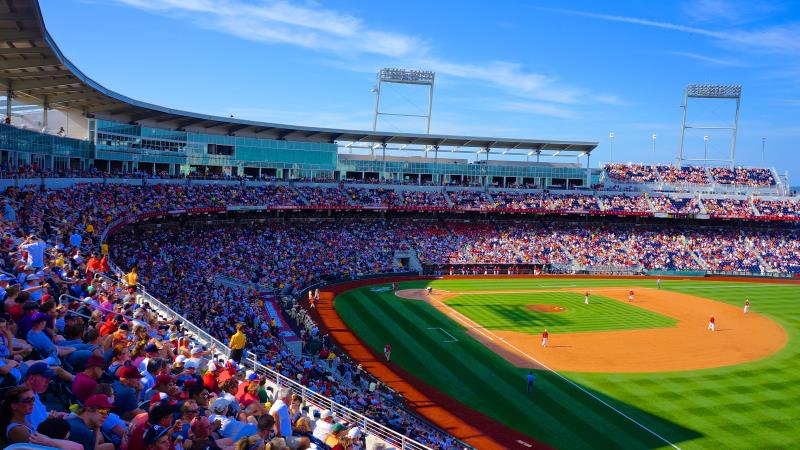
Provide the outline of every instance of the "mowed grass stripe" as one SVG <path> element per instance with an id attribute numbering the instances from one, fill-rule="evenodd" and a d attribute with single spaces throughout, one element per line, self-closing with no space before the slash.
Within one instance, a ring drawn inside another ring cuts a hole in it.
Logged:
<path id="1" fill-rule="evenodd" d="M 567 333 L 674 327 L 678 322 L 674 319 L 638 307 L 634 304 L 627 304 L 599 295 L 590 295 L 590 304 L 586 305 L 582 294 L 564 291 L 560 292 L 508 293 L 504 294 L 464 294 L 449 299 L 444 303 L 460 312 L 487 329 L 513 331 L 531 334 L 539 334 L 545 328 L 554 333 Z M 527 306 L 536 304 L 557 305 L 565 308 L 563 312 L 545 313 L 528 310 Z"/>
<path id="2" fill-rule="evenodd" d="M 418 367 L 416 373 L 433 385 L 448 392 L 478 410 L 486 413 L 501 411 L 500 417 L 490 414 L 524 433 L 533 434 L 538 438 L 575 448 L 590 448 L 601 443 L 605 447 L 614 447 L 633 440 L 652 447 L 654 437 L 641 430 L 642 436 L 630 435 L 626 427 L 633 425 L 618 416 L 609 415 L 607 408 L 552 374 L 540 373 L 536 391 L 531 397 L 524 392 L 524 377 L 526 372 L 512 366 L 478 342 L 473 340 L 461 329 L 424 303 L 410 304 L 405 300 L 377 301 L 375 293 L 337 298 L 337 310 L 352 301 L 369 310 L 376 308 L 381 312 L 374 314 L 371 310 L 365 324 L 383 323 L 388 328 L 395 330 L 413 327 L 404 317 L 412 317 L 419 321 L 418 336 L 430 361 L 419 353 L 410 358 L 402 358 L 393 343 L 393 361 Z M 430 326 L 440 326 L 447 329 L 459 339 L 459 352 L 453 352 L 452 344 L 433 343 L 422 329 Z M 453 388 L 454 380 L 465 381 L 470 387 L 467 393 Z M 443 362 L 447 370 L 432 369 L 432 361 Z M 382 346 L 381 340 L 371 345 L 378 351 Z M 575 435 L 573 427 L 579 427 L 583 432 Z M 495 369 L 504 365 L 503 373 L 498 374 Z M 461 348 L 462 343 L 472 348 Z M 625 436 L 624 441 L 620 441 L 620 436 Z M 516 401 L 509 401 L 512 396 Z"/>
<path id="3" fill-rule="evenodd" d="M 646 426 L 685 449 L 702 448 L 796 448 L 800 431 L 800 348 L 797 344 L 800 334 L 800 286 L 697 281 L 663 280 L 661 289 L 666 293 L 673 291 L 713 299 L 741 307 L 746 297 L 751 300 L 754 312 L 766 315 L 782 325 L 790 336 L 786 347 L 771 357 L 737 366 L 705 370 L 656 374 L 627 374 L 565 373 L 569 378 L 593 392 Z M 576 393 L 548 376 L 537 372 L 536 406 L 528 415 L 517 417 L 518 423 L 531 422 L 530 434 L 563 449 L 589 446 L 594 435 L 585 433 L 580 423 L 572 422 L 573 417 L 582 414 L 582 419 L 605 426 L 615 436 L 607 438 L 602 447 L 653 448 L 664 444 L 639 435 L 644 431 L 630 423 L 604 423 L 614 412 L 606 408 L 602 413 L 606 418 L 594 419 L 595 412 L 576 399 Z M 434 288 L 457 292 L 495 291 L 525 289 L 553 289 L 557 285 L 572 287 L 616 287 L 622 290 L 641 286 L 655 288 L 656 284 L 653 278 L 601 280 L 577 278 L 568 279 L 438 280 L 430 282 L 401 283 L 401 288 L 416 288 L 430 284 Z M 511 386 L 511 393 L 503 399 L 508 402 L 518 402 L 523 408 L 529 406 L 522 382 L 516 387 L 516 380 L 523 380 L 526 371 L 517 369 L 509 376 L 500 364 L 493 370 L 490 364 L 487 383 L 498 383 L 498 378 L 508 380 L 498 386 Z M 557 433 L 542 432 L 534 423 L 545 417 L 555 418 L 564 424 Z M 595 316 L 596 323 L 608 326 L 608 318 Z M 551 403 L 567 406 L 567 415 L 559 408 L 548 408 Z M 583 295 L 578 293 L 577 304 L 582 307 Z M 529 323 L 522 323 L 519 328 L 532 328 Z M 435 385 L 447 393 L 447 386 Z M 609 438 L 618 444 L 609 446 Z M 481 395 L 480 388 L 472 395 Z M 471 351 L 468 346 L 458 350 Z M 375 326 L 370 320 L 364 325 Z"/>

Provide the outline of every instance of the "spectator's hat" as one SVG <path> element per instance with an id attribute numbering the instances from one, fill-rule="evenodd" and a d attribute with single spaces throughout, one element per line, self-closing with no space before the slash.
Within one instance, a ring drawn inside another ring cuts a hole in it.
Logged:
<path id="1" fill-rule="evenodd" d="M 139 379 L 143 377 L 137 368 L 133 366 L 122 366 L 118 371 L 118 375 L 120 379 Z"/>
<path id="2" fill-rule="evenodd" d="M 174 382 L 175 380 L 172 376 L 168 375 L 165 375 L 161 374 L 163 375 L 158 375 L 155 380 L 155 385 L 165 384 L 169 384 Z"/>
<path id="3" fill-rule="evenodd" d="M 94 293 L 96 289 L 95 288 L 93 285 L 91 285 L 87 287 L 87 292 L 90 294 Z"/>
<path id="4" fill-rule="evenodd" d="M 357 427 L 354 427 L 349 430 L 347 434 L 348 437 L 355 439 L 359 438 L 362 434 L 361 430 Z"/>
<path id="5" fill-rule="evenodd" d="M 168 399 L 169 397 L 168 395 L 162 392 L 156 392 L 151 396 L 150 401 L 149 399 L 151 405 L 155 405 L 155 404 L 163 401 Z"/>
<path id="6" fill-rule="evenodd" d="M 146 353 L 155 353 L 159 352 L 158 346 L 153 343 L 149 343 L 144 349 Z"/>
<path id="7" fill-rule="evenodd" d="M 46 321 L 50 318 L 47 314 L 40 312 L 36 312 L 32 317 L 32 323 L 36 323 Z"/>
<path id="8" fill-rule="evenodd" d="M 203 349 L 199 346 L 195 346 L 190 350 L 190 354 L 193 356 L 201 354 L 203 351 Z"/>
<path id="9" fill-rule="evenodd" d="M 41 275 L 37 274 L 31 274 L 27 276 L 26 279 L 28 281 L 40 280 L 42 278 Z"/>
<path id="10" fill-rule="evenodd" d="M 105 364 L 105 362 L 103 358 L 99 356 L 94 355 L 89 357 L 86 364 L 86 368 L 90 368 L 95 367 L 104 368 Z"/>
<path id="11" fill-rule="evenodd" d="M 187 369 L 197 369 L 199 366 L 198 362 L 194 360 L 190 359 L 185 361 L 184 367 Z"/>
<path id="12" fill-rule="evenodd" d="M 258 374 L 254 373 L 252 373 L 248 375 L 247 378 L 249 381 L 255 381 L 259 379 L 259 378 Z"/>
<path id="13" fill-rule="evenodd" d="M 332 411 L 328 409 L 327 409 L 323 411 L 322 411 L 320 415 L 321 418 L 324 419 L 330 417 L 332 417 Z"/>
<path id="14" fill-rule="evenodd" d="M 27 272 L 28 271 L 34 271 L 34 267 L 31 265 L 25 265 L 23 270 Z"/>
<path id="15" fill-rule="evenodd" d="M 332 427 L 331 432 L 334 433 L 338 433 L 345 430 L 346 428 L 343 424 L 339 423 L 335 423 Z"/>
<path id="16" fill-rule="evenodd" d="M 168 434 L 171 429 L 157 425 L 153 425 L 145 431 L 143 438 L 145 445 L 152 445 L 164 436 Z"/>
<path id="17" fill-rule="evenodd" d="M 55 372 L 49 367 L 47 363 L 43 362 L 37 362 L 29 367 L 25 377 L 29 377 L 33 375 L 39 375 L 44 377 L 51 378 L 55 376 Z"/>
<path id="18" fill-rule="evenodd" d="M 5 274 L 0 274 L 0 281 L 10 281 L 16 279 L 13 277 L 9 276 Z"/>
<path id="19" fill-rule="evenodd" d="M 110 400 L 110 399 L 107 395 L 99 394 L 94 394 L 89 397 L 84 403 L 84 407 L 105 408 L 113 408 L 114 404 Z"/>
<path id="20" fill-rule="evenodd" d="M 216 398 L 210 408 L 213 412 L 221 414 L 225 412 L 229 405 L 229 401 L 224 398 Z"/>
<path id="21" fill-rule="evenodd" d="M 186 362 L 187 358 L 185 355 L 178 355 L 175 360 L 175 364 L 182 364 Z"/>

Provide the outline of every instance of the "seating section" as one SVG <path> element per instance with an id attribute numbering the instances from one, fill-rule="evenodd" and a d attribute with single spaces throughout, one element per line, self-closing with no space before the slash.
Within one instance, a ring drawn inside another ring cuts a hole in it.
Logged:
<path id="1" fill-rule="evenodd" d="M 712 182 L 722 185 L 730 185 L 752 187 L 769 187 L 777 185 L 777 181 L 774 176 L 772 170 L 765 168 L 744 168 L 708 167 L 711 177 L 710 179 L 705 168 L 700 166 L 693 166 L 675 167 L 671 165 L 653 165 L 612 163 L 604 165 L 603 168 L 607 176 L 611 181 L 619 183 L 631 183 L 650 184 L 662 181 L 669 184 L 679 184 L 706 185 Z"/>
<path id="2" fill-rule="evenodd" d="M 189 425 L 187 438 L 208 425 L 194 413 L 204 409 L 227 423 L 214 438 L 226 446 L 271 424 L 256 419 L 281 406 L 265 377 L 243 369 L 236 360 L 224 359 L 212 348 L 206 348 L 188 328 L 194 325 L 225 342 L 244 335 L 247 349 L 265 366 L 398 432 L 418 439 L 437 449 L 456 449 L 452 437 L 404 410 L 402 401 L 333 345 L 314 320 L 314 315 L 297 301 L 306 286 L 326 280 L 408 269 L 394 263 L 395 251 L 414 252 L 423 264 L 444 272 L 451 265 L 472 265 L 472 273 L 492 273 L 499 264 L 568 267 L 580 270 L 708 270 L 716 272 L 776 272 L 800 274 L 800 230 L 790 222 L 777 221 L 769 227 L 676 222 L 577 222 L 565 216 L 513 221 L 487 217 L 464 219 L 465 214 L 413 214 L 413 218 L 369 219 L 356 215 L 335 218 L 300 216 L 262 222 L 185 220 L 123 228 L 111 234 L 111 258 L 127 272 L 120 282 L 94 275 L 112 272 L 108 255 L 95 255 L 101 234 L 117 219 L 150 212 L 265 205 L 337 205 L 341 200 L 363 205 L 442 206 L 450 200 L 461 205 L 490 205 L 491 198 L 483 192 L 398 191 L 383 189 L 269 186 L 81 184 L 59 190 L 8 188 L 3 195 L 1 260 L 3 306 L 0 335 L 0 401 L 13 402 L 22 395 L 35 399 L 34 411 L 66 411 L 70 403 L 78 405 L 75 416 L 111 409 L 101 441 L 111 445 L 126 440 L 135 449 L 142 438 L 158 431 L 144 419 L 158 415 L 170 427 L 179 418 Z M 630 211 L 653 205 L 657 211 L 682 212 L 697 207 L 692 199 L 507 193 L 493 195 L 497 208 L 572 209 L 597 210 Z M 282 312 L 300 338 L 305 354 L 290 353 L 279 328 L 267 319 L 265 293 L 276 293 Z M 30 417 L 31 429 L 39 429 L 38 441 L 59 448 L 71 448 L 66 435 L 47 434 L 47 415 L 36 413 Z M 752 206 L 747 200 L 723 198 L 703 201 L 711 215 L 739 214 Z M 753 201 L 761 215 L 797 215 L 797 202 Z M 190 322 L 181 324 L 174 316 L 163 316 L 138 293 L 143 286 Z M 311 428 L 297 437 L 324 448 L 328 432 Z M 298 418 L 312 419 L 301 408 L 304 398 L 285 397 L 296 404 Z M 355 430 L 364 424 L 337 417 L 346 429 Z M 28 442 L 30 432 L 8 434 L 16 442 Z"/>
<path id="3" fill-rule="evenodd" d="M 702 201 L 708 214 L 712 216 L 726 216 L 739 217 L 752 216 L 753 214 L 750 204 L 747 200 L 735 199 L 722 199 L 716 198 L 714 199 L 703 199 Z"/>
<path id="4" fill-rule="evenodd" d="M 775 179 L 771 170 L 763 168 L 744 168 L 738 167 L 733 169 L 722 167 L 711 167 L 710 170 L 715 182 L 726 185 L 735 185 L 759 187 L 769 186 L 773 186 L 777 184 Z"/>

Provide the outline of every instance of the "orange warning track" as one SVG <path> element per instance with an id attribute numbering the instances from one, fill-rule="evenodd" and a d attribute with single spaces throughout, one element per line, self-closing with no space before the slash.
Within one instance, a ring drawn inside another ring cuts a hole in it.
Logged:
<path id="1" fill-rule="evenodd" d="M 426 301 L 446 315 L 456 314 L 459 322 L 467 327 L 469 334 L 514 364 L 520 367 L 546 367 L 558 371 L 595 372 L 661 372 L 691 370 L 733 365 L 764 358 L 780 350 L 788 342 L 788 335 L 782 327 L 766 317 L 754 312 L 744 314 L 743 309 L 721 302 L 686 294 L 641 287 L 636 289 L 635 301 L 631 305 L 677 319 L 677 327 L 648 329 L 559 334 L 550 332 L 547 348 L 540 347 L 540 336 L 513 331 L 487 330 L 443 303 L 447 299 L 462 294 L 438 290 L 429 295 L 421 288 L 398 291 L 397 296 Z M 594 288 L 591 293 L 627 303 L 629 291 L 625 288 Z M 715 332 L 708 331 L 707 326 L 711 315 L 715 315 L 717 328 Z M 580 301 L 573 307 L 592 308 Z M 562 290 L 584 293 L 584 288 Z"/>

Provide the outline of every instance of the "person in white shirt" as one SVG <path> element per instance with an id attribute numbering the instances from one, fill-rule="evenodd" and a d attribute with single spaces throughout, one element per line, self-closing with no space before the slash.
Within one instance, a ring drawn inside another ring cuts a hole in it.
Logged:
<path id="1" fill-rule="evenodd" d="M 275 420 L 276 437 L 283 437 L 286 441 L 286 445 L 293 450 L 302 450 L 310 447 L 310 441 L 307 437 L 292 436 L 292 425 L 289 410 L 287 405 L 291 402 L 291 390 L 288 388 L 282 388 L 277 391 L 276 399 L 269 411 L 269 413 Z"/>
<path id="2" fill-rule="evenodd" d="M 324 442 L 327 437 L 330 433 L 333 426 L 333 418 L 331 410 L 326 410 L 321 413 L 319 421 L 317 420 L 312 434 L 313 436 L 323 442 Z"/>

